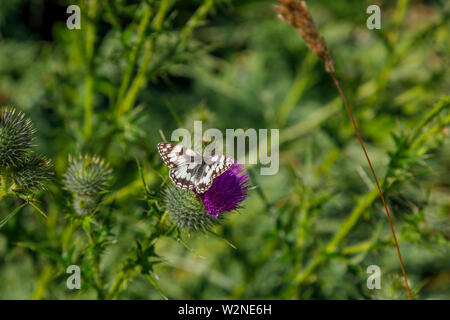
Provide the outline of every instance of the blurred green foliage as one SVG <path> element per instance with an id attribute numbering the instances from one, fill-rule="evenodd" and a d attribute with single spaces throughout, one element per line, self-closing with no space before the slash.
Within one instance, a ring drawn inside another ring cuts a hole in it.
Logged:
<path id="1" fill-rule="evenodd" d="M 38 192 L 33 200 L 49 217 L 44 219 L 33 206 L 24 206 L 0 230 L 0 299 L 84 299 L 107 298 L 138 299 L 192 299 L 267 298 L 334 299 L 407 298 L 387 219 L 353 129 L 331 80 L 294 30 L 277 19 L 273 6 L 276 1 L 186 0 L 103 0 L 75 1 L 13 0 L 0 3 L 0 105 L 11 105 L 28 114 L 37 130 L 36 150 L 54 161 L 55 176 L 47 191 Z M 450 43 L 449 5 L 444 1 L 336 1 L 310 1 L 311 12 L 332 53 L 339 78 L 356 118 L 389 203 L 413 294 L 417 298 L 450 299 L 450 142 L 449 135 Z M 168 181 L 167 170 L 157 153 L 156 144 L 178 127 L 192 128 L 194 120 L 203 120 L 203 128 L 280 128 L 280 170 L 276 176 L 260 176 L 257 166 L 248 166 L 254 189 L 239 214 L 229 214 L 213 234 L 180 234 L 165 220 L 161 188 Z M 113 170 L 114 181 L 94 215 L 76 216 L 70 193 L 63 189 L 62 180 L 68 166 L 68 154 L 95 154 L 105 159 Z M 382 7 L 382 29 L 369 31 L 365 26 L 367 5 L 375 3 Z M 74 263 L 82 267 L 82 290 L 68 291 L 66 268 Z M 67 5 L 79 3 L 82 14 L 82 30 L 66 29 Z M 366 268 L 374 263 L 382 269 L 381 290 L 368 290 Z M 8 197 L 0 201 L 0 220 L 22 205 L 21 200 Z"/>

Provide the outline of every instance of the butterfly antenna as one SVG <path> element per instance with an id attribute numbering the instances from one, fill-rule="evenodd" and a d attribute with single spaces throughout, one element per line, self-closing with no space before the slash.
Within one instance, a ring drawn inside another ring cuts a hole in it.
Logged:
<path id="1" fill-rule="evenodd" d="M 162 130 L 160 128 L 159 131 L 161 137 L 164 142 L 167 142 L 167 140 Z"/>

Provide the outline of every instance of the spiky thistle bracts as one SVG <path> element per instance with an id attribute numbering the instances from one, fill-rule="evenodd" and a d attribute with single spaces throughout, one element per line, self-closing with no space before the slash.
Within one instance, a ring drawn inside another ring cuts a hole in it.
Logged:
<path id="1" fill-rule="evenodd" d="M 24 114 L 15 110 L 13 107 L 0 107 L 0 167 L 5 168 L 19 166 L 27 160 L 27 154 L 31 149 L 33 137 L 35 133 L 35 129 L 34 129 L 30 119 L 26 118 Z"/>
<path id="2" fill-rule="evenodd" d="M 69 155 L 68 162 L 69 160 L 69 166 L 64 176 L 64 182 L 66 189 L 75 194 L 82 195 L 96 195 L 107 189 L 110 183 L 112 170 L 110 169 L 108 164 L 102 159 L 98 157 L 89 155 L 74 157 Z"/>
<path id="3" fill-rule="evenodd" d="M 196 231 L 205 232 L 211 229 L 218 221 L 218 219 L 216 219 L 207 213 L 205 208 L 200 198 L 195 193 L 190 190 L 185 190 L 178 188 L 171 183 L 165 190 L 165 204 L 168 215 L 173 224 L 181 230 L 188 231 Z"/>
<path id="4" fill-rule="evenodd" d="M 46 189 L 45 185 L 44 183 L 49 180 L 53 173 L 51 170 L 52 166 L 52 162 L 43 156 L 38 154 L 33 153 L 28 155 L 26 161 L 18 167 L 14 168 L 13 175 L 14 181 L 16 186 L 14 187 L 23 192 L 30 193 Z"/>
<path id="5" fill-rule="evenodd" d="M 77 213 L 83 215 L 91 213 L 96 209 L 98 202 L 99 195 L 107 190 L 110 185 L 112 178 L 112 170 L 104 160 L 96 156 L 87 155 L 75 157 L 69 155 L 69 166 L 64 176 L 63 181 L 66 189 L 72 193 L 74 198 L 74 208 Z"/>
<path id="6" fill-rule="evenodd" d="M 0 171 L 2 188 L 1 196 L 4 196 L 12 191 L 29 194 L 45 189 L 45 182 L 49 180 L 52 174 L 51 169 L 52 165 L 50 161 L 43 156 L 32 151 L 32 141 L 36 131 L 33 127 L 31 120 L 26 117 L 22 112 L 17 111 L 12 107 L 0 107 Z"/>

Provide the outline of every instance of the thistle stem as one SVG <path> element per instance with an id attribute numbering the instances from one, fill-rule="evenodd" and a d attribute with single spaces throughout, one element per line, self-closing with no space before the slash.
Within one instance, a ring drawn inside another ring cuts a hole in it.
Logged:
<path id="1" fill-rule="evenodd" d="M 88 227 L 85 226 L 84 229 L 86 233 L 89 240 L 89 247 L 90 261 L 96 284 L 99 299 L 103 299 L 104 297 L 104 293 L 102 279 L 100 271 L 100 258 L 96 249 L 96 244 L 92 235 L 92 231 L 90 226 Z"/>
<path id="2" fill-rule="evenodd" d="M 136 76 L 127 92 L 126 96 L 120 103 L 117 111 L 117 115 L 120 116 L 128 111 L 133 107 L 136 100 L 141 89 L 145 86 L 147 82 L 147 78 L 146 73 L 152 56 L 154 44 L 154 39 L 145 42 L 145 52 L 139 69 Z"/>
<path id="3" fill-rule="evenodd" d="M 118 95 L 117 101 L 118 105 L 120 105 L 131 80 L 132 75 L 136 65 L 137 59 L 145 40 L 146 34 L 150 20 L 151 16 L 151 9 L 148 4 L 144 3 L 144 11 L 138 30 L 138 40 L 136 44 L 133 48 L 130 54 L 128 63 L 123 77 L 121 83 Z"/>
<path id="4" fill-rule="evenodd" d="M 85 36 L 86 46 L 85 51 L 88 70 L 85 79 L 86 90 L 85 95 L 85 101 L 84 124 L 84 131 L 86 140 L 89 140 L 92 134 L 93 101 L 93 89 L 94 85 L 93 72 L 93 61 L 95 38 L 95 23 L 91 20 L 95 19 L 97 4 L 96 0 L 91 0 L 86 3 L 87 7 L 88 22 L 86 28 L 86 32 Z"/>
<path id="5" fill-rule="evenodd" d="M 117 299 L 117 295 L 119 294 L 122 284 L 125 280 L 125 273 L 122 269 L 116 276 L 113 284 L 107 295 L 108 300 L 109 299 L 113 299 L 113 300 Z"/>

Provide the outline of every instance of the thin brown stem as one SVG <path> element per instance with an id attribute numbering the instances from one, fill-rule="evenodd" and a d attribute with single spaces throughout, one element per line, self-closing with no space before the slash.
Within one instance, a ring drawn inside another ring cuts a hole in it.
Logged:
<path id="1" fill-rule="evenodd" d="M 390 213 L 377 178 L 366 149 L 363 141 L 361 137 L 355 120 L 346 98 L 338 80 L 335 73 L 332 72 L 330 73 L 337 88 L 344 102 L 344 104 L 352 122 L 354 129 L 360 144 L 363 150 L 371 171 L 382 201 L 389 223 L 395 244 L 396 249 L 400 263 L 406 288 L 408 293 L 409 299 L 412 300 L 413 298 L 409 286 L 405 269 L 397 239 L 393 224 L 391 220 Z"/>

